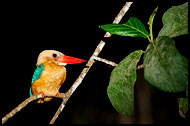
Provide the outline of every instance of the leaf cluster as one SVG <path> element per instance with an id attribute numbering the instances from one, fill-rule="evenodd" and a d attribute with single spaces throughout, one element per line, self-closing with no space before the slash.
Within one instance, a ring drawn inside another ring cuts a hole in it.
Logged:
<path id="1" fill-rule="evenodd" d="M 154 18 L 158 9 L 158 7 L 154 10 L 148 21 L 149 29 L 149 33 L 146 29 L 143 23 L 139 19 L 135 17 L 131 17 L 126 23 L 122 24 L 113 24 L 101 25 L 100 28 L 112 34 L 121 36 L 140 37 L 148 39 L 149 43 L 145 52 L 144 55 L 142 50 L 138 50 L 131 53 L 125 58 L 120 62 L 118 66 L 114 68 L 111 74 L 109 85 L 107 89 L 107 93 L 110 100 L 114 108 L 123 115 L 130 116 L 134 114 L 134 87 L 136 80 L 136 76 L 137 64 L 142 56 L 143 54 L 144 73 L 145 78 L 150 84 L 159 89 L 166 92 L 174 92 L 187 91 L 188 85 L 188 60 L 183 56 L 179 53 L 175 46 L 175 41 L 171 38 L 186 34 L 188 34 L 188 3 L 187 3 L 178 6 L 174 6 L 168 9 L 164 14 L 162 18 L 163 23 L 163 27 L 160 31 L 156 39 L 153 38 L 153 32 L 152 27 Z M 181 106 L 184 100 L 179 100 Z"/>

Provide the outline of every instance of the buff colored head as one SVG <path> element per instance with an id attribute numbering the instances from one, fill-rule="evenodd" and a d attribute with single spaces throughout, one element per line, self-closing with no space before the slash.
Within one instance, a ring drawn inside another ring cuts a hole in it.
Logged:
<path id="1" fill-rule="evenodd" d="M 80 63 L 85 62 L 85 60 L 69 56 L 65 55 L 62 53 L 58 51 L 54 50 L 45 50 L 41 52 L 38 57 L 37 63 L 36 65 L 38 66 L 43 63 L 48 62 L 53 62 L 58 64 L 59 65 L 64 65 L 64 66 L 68 64 L 76 64 Z"/>

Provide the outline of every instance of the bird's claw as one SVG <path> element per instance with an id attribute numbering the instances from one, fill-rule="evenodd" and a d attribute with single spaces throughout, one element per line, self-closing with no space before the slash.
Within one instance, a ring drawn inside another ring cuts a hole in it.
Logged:
<path id="1" fill-rule="evenodd" d="M 60 92 L 59 91 L 56 95 L 56 97 L 59 97 L 60 96 Z"/>
<path id="2" fill-rule="evenodd" d="M 41 98 L 44 98 L 44 93 L 41 91 L 40 90 Z"/>

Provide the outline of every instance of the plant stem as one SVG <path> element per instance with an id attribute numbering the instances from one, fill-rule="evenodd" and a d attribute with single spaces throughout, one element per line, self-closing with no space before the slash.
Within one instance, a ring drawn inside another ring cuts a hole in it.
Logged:
<path id="1" fill-rule="evenodd" d="M 154 40 L 149 41 L 152 43 L 155 51 L 158 56 L 161 63 L 163 63 L 162 59 L 159 52 L 158 51 L 155 45 Z"/>
<path id="2" fill-rule="evenodd" d="M 153 21 L 157 11 L 158 7 L 156 8 L 155 8 L 152 14 L 149 19 L 148 23 L 150 32 L 150 34 L 149 34 L 151 38 L 151 41 L 153 41 L 153 33 L 152 29 L 153 25 Z"/>
<path id="3" fill-rule="evenodd" d="M 150 27 L 150 41 L 154 42 L 153 41 L 153 35 L 152 28 L 152 24 Z"/>
<path id="4" fill-rule="evenodd" d="M 153 44 L 154 49 L 159 58 L 159 59 L 162 64 L 162 59 L 155 45 L 153 35 L 153 29 L 152 31 L 153 27 L 153 23 L 154 17 L 157 11 L 158 7 L 156 7 L 153 12 L 149 19 L 148 23 L 150 32 L 149 35 L 151 37 L 148 37 L 149 42 Z"/>

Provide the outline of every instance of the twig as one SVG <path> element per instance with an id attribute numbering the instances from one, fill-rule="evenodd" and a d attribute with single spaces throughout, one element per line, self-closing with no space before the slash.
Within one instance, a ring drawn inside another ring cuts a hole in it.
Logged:
<path id="1" fill-rule="evenodd" d="M 99 57 L 94 56 L 93 59 L 94 59 L 98 61 L 102 62 L 106 64 L 111 65 L 115 67 L 118 65 L 118 64 L 112 61 L 110 61 L 106 59 Z M 137 69 L 143 69 L 144 67 L 144 65 L 142 64 L 140 65 L 139 66 L 138 64 Z"/>
<path id="2" fill-rule="evenodd" d="M 68 91 L 66 93 L 66 97 L 63 101 L 55 114 L 50 122 L 50 124 L 53 124 L 63 109 L 67 101 L 76 89 L 80 84 L 93 64 L 95 62 L 93 58 L 94 58 L 95 55 L 97 57 L 102 50 L 105 44 L 105 42 L 101 40 L 94 52 L 90 58 L 87 64 L 86 63 L 86 68 L 84 68 L 79 76 Z M 125 4 L 119 13 L 115 18 L 113 22 L 114 23 L 119 23 L 122 18 L 129 8 L 133 2 L 126 2 Z M 111 34 L 109 32 L 105 32 L 107 33 L 103 36 L 106 37 L 111 37 Z"/>
<path id="3" fill-rule="evenodd" d="M 94 56 L 94 57 L 92 58 L 96 60 L 104 63 L 112 66 L 116 66 L 119 65 L 115 63 L 115 62 L 107 60 L 107 59 L 102 58 Z"/>
<path id="4" fill-rule="evenodd" d="M 183 111 L 182 107 L 179 106 L 179 113 L 180 117 L 185 118 L 186 118 L 186 117 Z"/>
<path id="5" fill-rule="evenodd" d="M 140 65 L 138 65 L 137 69 L 140 69 L 144 68 L 144 65 L 142 64 Z"/>
<path id="6" fill-rule="evenodd" d="M 102 62 L 106 64 L 111 65 L 115 67 L 119 64 L 114 63 L 116 62 L 110 61 L 109 60 L 99 57 L 95 56 L 92 58 L 98 61 Z M 144 65 L 142 64 L 140 65 L 139 66 L 138 64 L 137 69 L 143 69 L 144 67 Z"/>
<path id="7" fill-rule="evenodd" d="M 38 95 L 33 95 L 28 98 L 20 104 L 14 109 L 10 112 L 4 117 L 2 119 L 2 124 L 3 124 L 10 118 L 14 116 L 14 115 L 25 107 L 26 107 L 27 104 L 42 97 L 41 94 L 36 94 Z M 64 93 L 59 93 L 61 94 L 57 97 L 58 96 L 44 96 L 47 97 L 55 97 L 64 99 L 66 96 Z"/>

